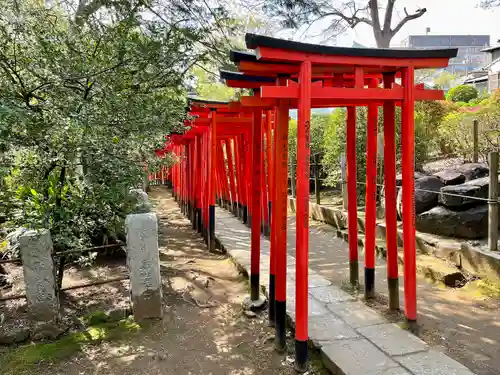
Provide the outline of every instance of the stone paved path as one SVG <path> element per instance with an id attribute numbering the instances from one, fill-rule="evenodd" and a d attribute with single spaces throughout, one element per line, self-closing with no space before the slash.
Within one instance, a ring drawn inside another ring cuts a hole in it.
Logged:
<path id="1" fill-rule="evenodd" d="M 498 301 L 473 294 L 469 290 L 453 289 L 446 289 L 436 284 L 431 284 L 422 278 L 418 280 L 418 305 L 420 330 L 419 337 L 436 349 L 444 352 L 479 375 L 487 375 L 500 374 L 500 359 L 498 355 L 498 341 L 500 337 L 500 305 Z M 310 238 L 310 269 L 339 287 L 347 286 L 348 272 L 347 243 L 337 237 L 334 229 L 329 225 L 311 221 Z M 376 287 L 379 301 L 387 297 L 386 272 L 383 262 L 378 259 Z M 289 270 L 293 270 L 295 250 L 295 217 L 289 217 L 287 242 L 289 257 Z M 217 214 L 216 228 L 225 225 L 235 219 L 219 208 Z M 269 240 L 262 238 L 263 256 L 267 256 L 269 249 Z M 372 307 L 381 312 L 386 312 L 385 306 L 376 302 Z M 268 270 L 264 267 L 261 271 L 263 278 L 262 283 L 266 286 Z M 387 317 L 392 321 L 401 321 L 401 315 Z M 360 261 L 360 278 L 363 283 L 363 265 Z M 403 307 L 403 291 L 401 287 L 401 307 Z M 360 248 L 360 260 L 364 257 Z M 400 286 L 404 285 L 401 277 Z M 245 231 L 241 228 L 243 238 Z"/>

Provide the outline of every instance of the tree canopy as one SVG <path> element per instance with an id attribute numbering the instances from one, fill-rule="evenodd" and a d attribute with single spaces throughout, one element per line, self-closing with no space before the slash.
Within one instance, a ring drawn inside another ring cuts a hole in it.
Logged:
<path id="1" fill-rule="evenodd" d="M 133 209 L 134 202 L 129 190 L 143 180 L 146 165 L 150 168 L 169 162 L 169 158 L 159 160 L 152 151 L 163 142 L 163 137 L 182 124 L 185 114 L 187 80 L 194 67 L 226 60 L 228 43 L 237 24 L 220 8 L 211 8 L 202 1 L 171 0 L 158 2 L 97 0 L 91 1 L 81 0 L 75 10 L 66 3 L 50 6 L 34 0 L 0 0 L 3 11 L 0 15 L 0 189 L 2 204 L 0 216 L 16 225 L 50 229 L 56 248 L 67 248 L 102 242 L 111 237 L 117 237 L 122 230 L 124 216 Z"/>

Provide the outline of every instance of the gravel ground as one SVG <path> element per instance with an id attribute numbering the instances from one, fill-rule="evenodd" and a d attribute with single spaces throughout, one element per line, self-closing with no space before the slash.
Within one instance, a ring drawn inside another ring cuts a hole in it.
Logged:
<path id="1" fill-rule="evenodd" d="M 154 187 L 151 195 L 159 218 L 160 244 L 164 306 L 164 319 L 151 325 L 129 338 L 89 347 L 63 363 L 55 364 L 44 364 L 32 369 L 31 374 L 84 375 L 97 374 L 101 375 L 228 374 L 234 375 L 259 374 L 272 375 L 277 374 L 290 375 L 295 374 L 293 367 L 293 353 L 280 355 L 274 351 L 273 338 L 274 329 L 267 327 L 266 313 L 250 319 L 244 315 L 241 306 L 244 299 L 248 294 L 247 281 L 225 255 L 209 254 L 199 237 L 190 228 L 190 224 L 183 216 L 165 189 Z M 313 352 L 310 374 L 327 374 Z"/>

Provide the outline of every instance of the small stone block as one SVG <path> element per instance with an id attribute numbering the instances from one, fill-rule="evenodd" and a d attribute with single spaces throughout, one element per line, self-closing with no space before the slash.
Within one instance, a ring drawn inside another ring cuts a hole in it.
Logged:
<path id="1" fill-rule="evenodd" d="M 331 285 L 329 286 L 312 288 L 309 290 L 309 294 L 322 303 L 327 304 L 348 301 L 354 301 L 355 299 L 353 296 L 343 291 L 339 288 L 335 286 Z"/>
<path id="2" fill-rule="evenodd" d="M 332 314 L 327 314 L 315 316 L 314 315 L 309 317 L 308 326 L 310 339 L 311 339 L 317 348 L 337 340 L 352 339 L 360 336 L 350 327 Z"/>
<path id="3" fill-rule="evenodd" d="M 426 343 L 407 331 L 394 324 L 382 324 L 372 326 L 359 328 L 358 332 L 380 348 L 382 350 L 386 353 L 392 356 L 408 354 L 427 350 L 428 346 Z"/>
<path id="4" fill-rule="evenodd" d="M 394 357 L 394 359 L 409 370 L 415 375 L 475 375 L 469 369 L 442 353 L 431 349 L 429 351 L 398 357 Z"/>
<path id="5" fill-rule="evenodd" d="M 343 302 L 339 302 L 328 304 L 327 308 L 350 326 L 354 328 L 383 324 L 387 324 L 388 321 L 371 308 L 367 307 L 364 303 L 357 301 L 345 301 Z"/>
<path id="6" fill-rule="evenodd" d="M 351 340 L 338 340 L 321 348 L 321 355 L 323 363 L 333 374 L 350 375 L 412 375 L 405 370 L 366 339 L 353 339 Z"/>

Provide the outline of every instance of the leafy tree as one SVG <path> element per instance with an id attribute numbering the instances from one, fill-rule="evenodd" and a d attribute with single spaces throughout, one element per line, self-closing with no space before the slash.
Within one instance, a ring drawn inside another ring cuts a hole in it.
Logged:
<path id="1" fill-rule="evenodd" d="M 219 76 L 202 66 L 196 66 L 193 70 L 193 77 L 195 82 L 194 89 L 197 95 L 203 98 L 209 98 L 215 100 L 234 100 L 238 95 L 238 90 L 228 87 L 220 81 Z"/>
<path id="2" fill-rule="evenodd" d="M 340 0 L 271 0 L 264 5 L 264 10 L 272 16 L 280 20 L 284 27 L 296 29 L 305 26 L 309 27 L 320 21 L 329 24 L 323 31 L 321 35 L 334 36 L 340 34 L 349 28 L 353 29 L 360 24 L 366 24 L 371 27 L 378 47 L 389 48 L 391 40 L 402 29 L 405 24 L 422 16 L 427 12 L 425 8 L 418 9 L 413 13 L 409 13 L 406 8 L 403 9 L 405 16 L 393 26 L 393 21 L 396 0 L 388 0 L 386 5 L 383 20 L 379 11 L 382 6 L 378 0 Z"/>
<path id="3" fill-rule="evenodd" d="M 456 103 L 459 102 L 463 102 L 467 103 L 472 100 L 478 97 L 478 90 L 473 87 L 469 85 L 460 85 L 449 90 L 447 94 L 447 99 Z"/>
<path id="4" fill-rule="evenodd" d="M 457 79 L 456 75 L 446 71 L 443 71 L 440 75 L 435 78 L 434 81 L 435 85 L 436 85 L 441 88 L 447 88 L 451 87 L 452 82 Z"/>
<path id="5" fill-rule="evenodd" d="M 135 201 L 128 190 L 142 181 L 145 167 L 170 162 L 170 157 L 159 161 L 152 152 L 170 131 L 178 129 L 185 115 L 185 78 L 194 65 L 208 63 L 226 52 L 214 36 L 231 30 L 222 10 L 202 8 L 202 2 L 178 3 L 174 1 L 161 3 L 89 1 L 81 1 L 76 13 L 60 5 L 49 7 L 40 2 L 28 0 L 0 0 L 3 11 L 0 15 L 0 167 L 2 209 L 11 208 L 3 214 L 16 225 L 50 229 L 56 248 L 69 248 L 104 242 L 122 232 L 124 216 L 134 208 Z M 150 12 L 148 17 L 141 17 L 144 11 Z"/>
<path id="6" fill-rule="evenodd" d="M 321 114 L 312 114 L 311 118 L 310 127 L 310 152 L 311 156 L 318 154 L 322 154 L 324 147 L 323 136 L 324 130 L 329 120 L 329 116 Z M 289 123 L 289 154 L 291 158 L 296 159 L 297 151 L 297 120 L 291 119 Z"/>
<path id="7" fill-rule="evenodd" d="M 415 161 L 416 169 L 420 169 L 428 159 L 431 152 L 435 147 L 438 126 L 447 112 L 446 107 L 440 102 L 417 102 L 415 108 Z M 339 108 L 331 114 L 324 130 L 323 141 L 323 147 L 324 151 L 323 164 L 324 169 L 327 173 L 327 185 L 336 186 L 340 180 L 340 155 L 346 151 L 346 110 Z M 366 143 L 367 111 L 366 107 L 358 107 L 356 113 L 356 149 L 358 182 L 363 182 L 366 174 Z M 401 109 L 396 107 L 396 161 L 401 161 Z M 383 134 L 383 110 L 379 109 L 378 130 L 379 134 Z M 383 183 L 383 169 L 379 169 L 379 183 Z M 359 191 L 364 191 L 364 187 L 360 184 Z"/>
<path id="8" fill-rule="evenodd" d="M 324 130 L 323 138 L 324 140 L 324 150 L 325 150 L 322 162 L 323 166 L 323 170 L 327 173 L 327 177 L 326 184 L 332 186 L 336 186 L 340 180 L 341 176 L 340 165 L 340 157 L 343 152 L 345 152 L 345 143 L 343 143 L 345 139 L 346 116 L 346 112 L 344 108 L 337 108 L 333 112 L 329 117 L 329 120 Z"/>

